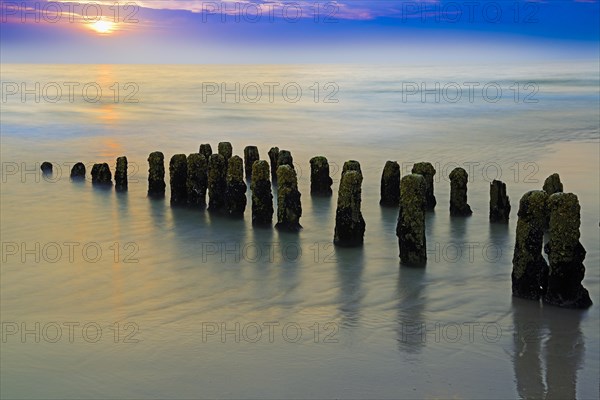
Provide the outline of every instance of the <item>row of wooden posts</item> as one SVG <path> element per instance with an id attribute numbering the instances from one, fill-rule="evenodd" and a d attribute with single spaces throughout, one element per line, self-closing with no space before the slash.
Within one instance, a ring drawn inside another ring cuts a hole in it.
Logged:
<path id="1" fill-rule="evenodd" d="M 208 210 L 236 217 L 243 217 L 247 201 L 244 174 L 251 183 L 253 225 L 271 226 L 274 212 L 271 179 L 277 184 L 277 228 L 292 231 L 300 231 L 301 199 L 291 152 L 274 147 L 268 151 L 269 162 L 260 159 L 257 146 L 247 146 L 244 150 L 244 159 L 234 154 L 230 142 L 220 142 L 217 153 L 213 154 L 210 144 L 201 144 L 198 153 L 173 155 L 169 163 L 171 204 L 204 207 L 208 191 Z M 585 270 L 583 263 L 585 252 L 579 240 L 580 212 L 577 196 L 571 193 L 564 193 L 558 174 L 552 174 L 545 182 L 542 190 L 528 192 L 521 198 L 518 215 L 515 250 L 513 258 L 512 289 L 515 296 L 544 301 L 550 304 L 574 308 L 588 308 L 592 303 L 588 293 L 581 284 Z M 401 177 L 399 163 L 387 160 L 381 178 L 380 205 L 399 207 L 396 231 L 399 243 L 399 255 L 402 263 L 412 265 L 424 265 L 427 260 L 425 225 L 425 213 L 436 206 L 433 181 L 436 171 L 430 162 L 421 162 L 414 165 L 410 174 Z M 354 160 L 344 162 L 338 191 L 334 243 L 339 246 L 359 246 L 363 244 L 366 225 L 361 212 L 361 188 L 363 178 L 360 163 Z M 467 202 L 468 173 L 458 166 L 450 174 L 450 215 L 455 216 L 468 216 L 473 213 Z M 505 183 L 495 180 L 490 185 L 489 220 L 495 223 L 507 223 L 511 209 Z M 321 155 L 311 158 L 311 196 L 332 196 L 332 182 L 327 159 Z M 164 155 L 159 151 L 149 154 L 148 197 L 164 197 L 166 189 Z M 94 164 L 91 172 L 93 184 L 112 184 L 112 176 L 108 164 Z M 127 190 L 127 157 L 119 157 L 116 164 L 115 185 L 117 190 Z M 72 167 L 71 177 L 76 180 L 85 177 L 85 166 L 80 162 Z M 542 256 L 544 232 L 549 232 L 549 240 L 545 248 L 550 264 Z M 42 163 L 42 171 L 49 172 L 52 168 L 51 163 Z"/>

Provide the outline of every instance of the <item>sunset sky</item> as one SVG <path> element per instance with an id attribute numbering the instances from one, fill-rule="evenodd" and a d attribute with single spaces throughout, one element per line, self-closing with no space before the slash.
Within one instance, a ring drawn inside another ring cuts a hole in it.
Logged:
<path id="1" fill-rule="evenodd" d="M 340 0 L 331 2 L 307 0 L 287 1 L 249 0 L 240 1 L 156 0 L 121 1 L 119 7 L 114 7 L 116 0 L 102 0 L 71 2 L 36 0 L 2 1 L 1 48 L 2 62 L 71 63 L 325 63 L 341 62 L 362 63 L 418 63 L 432 61 L 443 62 L 599 59 L 599 0 L 502 1 L 394 0 Z"/>

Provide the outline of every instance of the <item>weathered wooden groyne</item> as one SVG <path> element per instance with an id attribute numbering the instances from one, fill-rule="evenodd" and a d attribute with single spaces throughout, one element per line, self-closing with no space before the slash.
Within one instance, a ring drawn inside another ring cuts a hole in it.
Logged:
<path id="1" fill-rule="evenodd" d="M 424 176 L 413 173 L 403 177 L 400 186 L 400 200 L 399 213 L 396 230 L 399 244 L 399 256 L 402 263 L 413 265 L 423 265 L 427 260 L 425 226 L 425 214 L 427 207 L 427 198 L 426 191 L 427 185 Z"/>
<path id="2" fill-rule="evenodd" d="M 234 155 L 229 160 L 226 178 L 226 191 L 225 195 L 228 214 L 233 217 L 239 218 L 243 217 L 247 202 L 246 195 L 247 187 L 243 177 L 243 160 L 238 156 Z"/>
<path id="3" fill-rule="evenodd" d="M 187 158 L 187 180 L 186 184 L 187 196 L 187 202 L 189 206 L 200 208 L 206 206 L 206 195 L 208 187 L 208 160 L 211 154 L 209 154 L 207 158 L 200 147 L 201 153 L 192 153 Z M 210 149 L 210 145 L 208 145 L 208 149 Z"/>
<path id="4" fill-rule="evenodd" d="M 489 221 L 493 223 L 497 222 L 500 223 L 508 223 L 511 207 L 509 198 L 506 192 L 506 185 L 504 182 L 497 180 L 493 180 L 490 185 Z"/>
<path id="5" fill-rule="evenodd" d="M 273 208 L 273 197 L 271 187 L 271 182 L 269 178 L 269 164 L 264 160 L 258 160 L 253 165 L 252 180 L 251 184 L 252 196 L 252 224 L 261 226 L 270 225 L 272 221 L 274 209 Z"/>
<path id="6" fill-rule="evenodd" d="M 525 193 L 521 199 L 519 208 L 515 249 L 513 260 L 512 289 L 514 296 L 535 300 L 560 307 L 584 309 L 592 306 L 592 301 L 587 290 L 581 285 L 585 272 L 584 261 L 586 252 L 580 241 L 580 207 L 578 197 L 572 193 L 563 193 L 563 187 L 558 174 L 554 174 L 546 179 L 542 190 L 536 190 Z M 549 241 L 543 246 L 544 231 L 549 228 Z M 542 254 L 542 247 L 548 256 L 548 263 Z"/>
<path id="7" fill-rule="evenodd" d="M 231 142 L 219 142 L 218 153 L 214 154 L 210 144 L 201 144 L 198 153 L 173 155 L 169 161 L 170 201 L 173 206 L 184 205 L 201 209 L 206 205 L 206 195 L 208 191 L 208 211 L 243 219 L 247 203 L 246 195 L 248 188 L 243 176 L 250 180 L 252 223 L 256 226 L 272 227 L 274 212 L 273 185 L 277 190 L 277 229 L 297 232 L 302 229 L 300 222 L 302 214 L 301 195 L 298 185 L 298 176 L 290 151 L 272 147 L 268 152 L 269 161 L 259 159 L 259 152 L 257 146 L 245 146 L 244 158 L 234 155 Z M 578 197 L 572 193 L 565 193 L 559 174 L 554 173 L 545 180 L 542 190 L 531 190 L 521 197 L 517 214 L 515 244 L 512 262 L 512 292 L 515 296 L 567 308 L 589 308 L 592 304 L 589 292 L 581 285 L 585 272 L 584 261 L 586 252 L 580 241 L 580 207 Z M 436 171 L 430 162 L 415 163 L 410 173 L 402 178 L 398 161 L 386 161 L 381 175 L 380 206 L 398 207 L 398 217 L 396 225 L 400 263 L 412 265 L 425 265 L 427 261 L 426 213 L 433 210 L 437 203 L 434 191 L 434 178 Z M 336 246 L 350 247 L 363 246 L 366 226 L 361 210 L 363 177 L 360 162 L 348 159 L 343 165 L 338 191 L 333 242 Z M 470 216 L 473 212 L 467 201 L 468 173 L 458 166 L 448 176 L 450 183 L 449 215 L 459 217 Z M 511 210 L 506 183 L 494 179 L 489 186 L 489 223 L 508 223 Z M 332 181 L 327 157 L 316 156 L 310 159 L 310 193 L 315 196 L 332 196 Z M 148 197 L 161 198 L 166 194 L 164 153 L 156 150 L 148 156 Z M 128 164 L 126 156 L 117 157 L 114 177 L 116 191 L 128 190 L 127 170 Z M 92 184 L 97 185 L 112 185 L 112 175 L 108 163 L 96 163 L 91 170 Z M 86 166 L 79 162 L 72 166 L 70 177 L 74 180 L 85 178 Z M 43 174 L 52 174 L 52 163 L 45 162 L 40 166 Z M 544 232 L 550 237 L 544 246 Z"/>
<path id="8" fill-rule="evenodd" d="M 118 191 L 127 191 L 128 187 L 128 180 L 127 176 L 128 170 L 128 162 L 126 156 L 122 156 L 117 158 L 116 162 L 115 179 L 115 189 Z"/>
<path id="9" fill-rule="evenodd" d="M 395 161 L 387 161 L 385 165 L 382 173 L 380 189 L 380 205 L 385 206 L 398 207 L 400 198 L 400 187 L 401 173 L 399 164 Z"/>
<path id="10" fill-rule="evenodd" d="M 334 244 L 339 246 L 352 247 L 363 245 L 366 224 L 361 212 L 361 202 L 363 177 L 360 168 L 360 164 L 356 161 L 345 163 L 339 187 L 336 214 L 336 219 L 334 235 Z"/>
<path id="11" fill-rule="evenodd" d="M 299 231 L 302 227 L 299 222 L 302 213 L 301 200 L 301 195 L 298 189 L 296 172 L 290 165 L 280 165 L 277 170 L 278 189 L 277 208 L 277 213 L 278 221 L 275 228 L 291 231 Z"/>

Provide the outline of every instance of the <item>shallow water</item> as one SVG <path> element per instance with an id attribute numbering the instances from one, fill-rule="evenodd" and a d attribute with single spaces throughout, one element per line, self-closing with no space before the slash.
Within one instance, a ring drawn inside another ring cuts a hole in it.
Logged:
<path id="1" fill-rule="evenodd" d="M 78 95 L 54 103 L 16 95 L 2 100 L 2 229 L 1 309 L 3 322 L 1 395 L 12 398 L 139 398 L 242 397 L 433 398 L 598 397 L 600 305 L 598 64 L 506 67 L 412 68 L 373 66 L 32 66 L 2 65 L 2 82 L 37 82 L 97 82 L 105 93 L 101 101 L 92 104 Z M 167 164 L 172 154 L 197 152 L 199 144 L 228 140 L 241 157 L 245 145 L 257 145 L 263 159 L 271 145 L 291 150 L 298 171 L 303 210 L 299 235 L 251 227 L 250 196 L 244 220 L 231 220 L 202 211 L 170 207 L 168 199 L 147 199 L 147 154 L 156 150 L 164 151 Z M 526 191 L 541 188 L 545 176 L 559 171 L 566 190 L 578 194 L 582 208 L 581 241 L 587 251 L 585 285 L 595 305 L 583 312 L 549 307 L 511 297 L 510 278 L 518 200 Z M 428 265 L 423 269 L 400 267 L 395 229 L 397 210 L 378 207 L 380 173 L 387 159 L 400 161 L 405 174 L 415 161 L 431 161 L 436 168 L 435 194 L 439 204 L 427 217 Z M 360 160 L 364 176 L 362 211 L 367 224 L 364 246 L 356 250 L 332 247 L 337 191 L 341 166 L 348 159 Z M 504 88 L 501 100 L 493 104 L 476 95 L 473 101 L 450 102 L 416 95 L 403 100 L 402 83 L 495 82 Z M 108 162 L 113 170 L 116 156 L 127 155 L 130 165 L 129 192 L 119 193 L 69 181 L 68 172 L 74 162 Z M 296 83 L 304 90 L 299 102 L 287 102 L 281 95 L 251 103 L 242 95 L 239 103 L 217 95 L 202 99 L 203 83 Z M 475 214 L 467 219 L 451 219 L 448 214 L 449 184 L 447 174 L 458 164 L 470 171 L 469 202 Z M 319 154 L 329 157 L 334 179 L 333 198 L 310 198 L 308 159 Z M 488 185 L 493 178 L 505 180 L 513 208 L 508 226 L 488 224 Z M 537 83 L 536 103 L 514 102 L 511 84 Z M 336 103 L 322 102 L 326 83 L 337 84 Z M 137 103 L 125 102 L 124 83 L 135 83 Z M 54 176 L 41 177 L 38 164 L 46 160 L 54 163 Z M 117 104 L 109 87 L 117 81 L 121 89 Z M 321 90 L 317 103 L 310 88 L 316 81 Z"/>

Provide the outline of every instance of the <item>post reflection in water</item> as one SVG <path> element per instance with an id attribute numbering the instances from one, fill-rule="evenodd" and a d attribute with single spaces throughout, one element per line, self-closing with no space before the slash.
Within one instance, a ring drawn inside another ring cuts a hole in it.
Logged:
<path id="1" fill-rule="evenodd" d="M 518 395 L 524 399 L 543 399 L 545 390 L 542 373 L 542 362 L 540 356 L 541 343 L 543 339 L 542 318 L 541 310 L 539 303 L 513 298 L 514 335 L 513 333 L 514 349 L 513 361 Z"/>
<path id="2" fill-rule="evenodd" d="M 154 224 L 154 228 L 162 229 L 164 227 L 166 210 L 165 203 L 165 198 L 155 198 L 147 197 L 149 210 L 151 217 Z"/>
<path id="3" fill-rule="evenodd" d="M 384 235 L 392 240 L 397 243 L 396 229 L 399 212 L 398 207 L 380 207 L 380 215 L 381 219 L 380 222 L 381 226 L 381 230 L 380 234 Z M 398 247 L 396 247 L 396 253 L 398 253 Z"/>
<path id="4" fill-rule="evenodd" d="M 335 253 L 337 268 L 337 272 L 340 285 L 338 298 L 339 310 L 341 315 L 340 322 L 341 328 L 348 328 L 357 327 L 359 323 L 361 302 L 365 294 L 362 287 L 362 276 L 364 268 L 364 252 L 362 248 L 343 248 L 335 247 Z"/>
<path id="5" fill-rule="evenodd" d="M 425 287 L 424 278 L 426 271 L 423 267 L 400 266 L 399 271 L 397 287 L 398 307 L 398 326 L 397 337 L 398 347 L 400 351 L 408 353 L 419 353 L 425 345 L 425 322 L 423 318 L 423 312 L 425 308 L 425 298 L 424 291 Z"/>
<path id="6" fill-rule="evenodd" d="M 580 327 L 580 323 L 585 311 L 562 309 L 549 306 L 541 307 L 539 303 L 513 298 L 514 336 L 514 348 L 513 361 L 517 391 L 520 397 L 524 399 L 544 398 L 555 399 L 572 399 L 577 398 L 577 372 L 581 367 L 585 349 L 584 339 Z"/>
<path id="7" fill-rule="evenodd" d="M 549 330 L 549 336 L 545 346 L 547 398 L 576 398 L 577 372 L 581 367 L 585 349 L 584 337 L 580 328 L 581 318 L 586 311 L 557 309 L 546 307 L 544 313 L 547 321 L 546 325 Z M 551 313 L 560 314 L 560 319 L 553 315 L 545 315 Z"/>
<path id="8" fill-rule="evenodd" d="M 464 243 L 468 228 L 467 225 L 470 217 L 462 217 L 450 216 L 449 219 L 449 236 L 455 243 L 460 244 Z"/>
<path id="9" fill-rule="evenodd" d="M 277 236 L 278 250 L 281 255 L 278 259 L 278 262 L 274 265 L 275 269 L 278 273 L 278 281 L 280 290 L 284 293 L 282 297 L 282 302 L 285 306 L 283 307 L 291 310 L 297 303 L 299 296 L 297 289 L 302 283 L 297 271 L 301 268 L 303 243 L 301 235 L 295 232 L 278 231 Z"/>
<path id="10" fill-rule="evenodd" d="M 312 205 L 311 209 L 313 213 L 315 218 L 329 218 L 332 213 L 332 209 L 333 201 L 331 196 L 310 196 L 310 200 Z"/>

